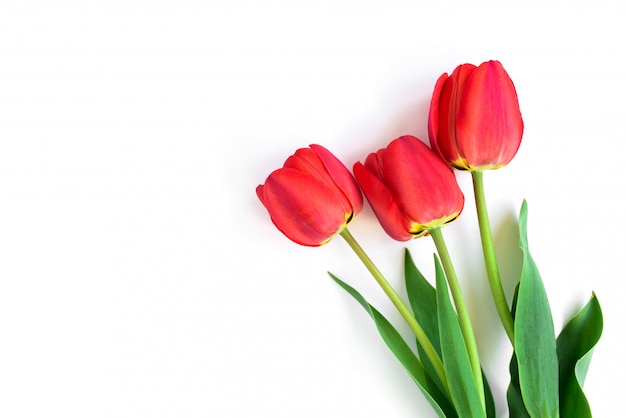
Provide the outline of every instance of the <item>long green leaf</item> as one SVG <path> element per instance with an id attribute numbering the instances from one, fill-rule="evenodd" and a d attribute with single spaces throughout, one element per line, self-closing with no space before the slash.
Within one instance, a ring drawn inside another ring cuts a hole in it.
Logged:
<path id="1" fill-rule="evenodd" d="M 529 252 L 527 234 L 527 204 L 524 200 L 520 213 L 519 223 L 520 239 L 520 247 L 523 252 L 523 265 L 519 288 L 514 327 L 515 332 L 514 345 L 518 367 L 520 388 L 524 403 L 531 417 L 552 418 L 559 416 L 559 394 L 558 379 L 559 371 L 553 321 L 547 296 L 537 267 Z"/>
<path id="2" fill-rule="evenodd" d="M 437 257 L 435 256 L 437 307 L 441 347 L 445 373 L 447 377 L 450 391 L 456 409 L 461 417 L 485 417 L 487 413 L 483 409 L 481 398 L 483 394 L 479 392 L 474 380 L 469 358 L 457 316 L 450 301 L 445 276 Z"/>
<path id="3" fill-rule="evenodd" d="M 511 379 L 506 393 L 509 412 L 509 418 L 531 418 L 525 407 L 521 392 L 517 359 L 515 352 L 513 352 L 509 367 Z M 519 290 L 519 282 L 515 289 L 512 305 L 512 313 L 514 320 L 515 318 L 517 301 Z"/>
<path id="4" fill-rule="evenodd" d="M 441 355 L 439 328 L 437 312 L 437 295 L 435 289 L 417 268 L 410 253 L 407 248 L 405 251 L 405 281 L 408 298 L 415 317 L 432 343 L 439 356 Z M 494 399 L 486 377 L 483 372 L 483 376 L 487 413 L 487 417 L 492 418 L 496 417 Z M 417 341 L 417 345 L 419 357 L 429 375 L 443 388 L 440 380 L 432 365 L 421 346 Z"/>
<path id="5" fill-rule="evenodd" d="M 560 401 L 560 411 L 562 417 L 583 418 L 592 417 L 591 410 L 582 388 L 593 350 L 601 336 L 603 328 L 603 320 L 601 307 L 594 293 L 589 301 L 581 311 L 570 320 L 561 332 L 557 340 L 557 351 L 559 362 Z"/>
<path id="6" fill-rule="evenodd" d="M 486 407 L 486 414 L 487 418 L 496 418 L 495 402 L 487 377 L 483 370 L 482 372 L 484 388 L 484 392 Z"/>
<path id="7" fill-rule="evenodd" d="M 400 362 L 405 368 L 414 381 L 422 391 L 429 402 L 439 417 L 457 417 L 455 410 L 445 394 L 441 391 L 439 387 L 430 377 L 426 372 L 420 361 L 398 332 L 388 320 L 377 310 L 364 299 L 361 294 L 349 285 L 338 278 L 329 272 L 330 277 L 352 296 L 368 313 L 373 320 L 381 336 L 386 344 Z"/>
<path id="8" fill-rule="evenodd" d="M 426 279 L 417 268 L 412 258 L 408 248 L 405 252 L 404 266 L 405 268 L 405 284 L 409 302 L 415 317 L 435 349 L 440 358 L 441 356 L 439 329 L 437 311 L 437 301 L 436 290 Z M 424 351 L 421 344 L 416 339 L 419 357 L 428 373 L 439 385 L 444 391 L 444 386 L 437 374 L 431 362 Z"/>
<path id="9" fill-rule="evenodd" d="M 516 354 L 513 352 L 509 367 L 511 379 L 506 395 L 509 411 L 509 418 L 531 418 L 525 407 L 521 392 L 519 380 L 519 374 Z"/>

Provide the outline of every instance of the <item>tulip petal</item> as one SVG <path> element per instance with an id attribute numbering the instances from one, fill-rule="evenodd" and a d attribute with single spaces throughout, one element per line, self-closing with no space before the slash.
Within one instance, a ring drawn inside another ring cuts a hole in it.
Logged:
<path id="1" fill-rule="evenodd" d="M 355 215 L 361 211 L 363 204 L 363 199 L 361 191 L 355 179 L 345 165 L 341 162 L 331 153 L 325 148 L 316 144 L 311 144 L 310 147 L 318 156 L 328 173 L 330 178 L 334 183 L 344 194 L 350 203 L 352 211 Z"/>
<path id="2" fill-rule="evenodd" d="M 516 154 L 521 142 L 523 130 L 523 124 L 516 91 L 512 81 L 507 73 L 498 61 L 490 61 L 482 64 L 468 77 L 463 91 L 457 119 L 457 140 L 461 153 L 473 168 L 496 168 L 506 165 Z"/>
<path id="3" fill-rule="evenodd" d="M 447 73 L 443 73 L 436 82 L 432 97 L 429 111 L 428 122 L 428 129 L 429 141 L 432 149 L 433 149 L 444 158 L 439 149 L 437 138 L 439 119 L 439 107 L 441 92 L 446 81 L 449 78 Z"/>
<path id="4" fill-rule="evenodd" d="M 372 209 L 386 233 L 396 240 L 401 241 L 406 241 L 414 237 L 408 231 L 410 227 L 410 223 L 402 214 L 399 210 L 390 192 L 376 175 L 359 162 L 354 164 L 353 171 Z"/>
<path id="5" fill-rule="evenodd" d="M 370 153 L 366 159 L 364 165 L 366 168 L 382 182 L 384 182 L 384 178 L 382 168 L 382 161 L 384 154 L 386 150 L 385 149 L 381 149 L 374 153 Z"/>
<path id="6" fill-rule="evenodd" d="M 256 189 L 256 192 L 257 196 L 263 205 L 265 206 L 265 202 L 263 194 L 263 185 L 258 185 Z"/>
<path id="7" fill-rule="evenodd" d="M 463 195 L 459 188 L 452 170 L 424 143 L 414 136 L 403 136 L 391 142 L 387 148 L 383 161 L 383 171 L 386 184 L 398 205 L 400 211 L 414 223 L 425 225 L 433 221 L 448 217 L 461 212 L 464 200 Z"/>
<path id="8" fill-rule="evenodd" d="M 465 165 L 463 155 L 458 146 L 457 129 L 457 114 L 461 101 L 462 94 L 466 80 L 476 67 L 472 64 L 462 64 L 455 69 L 450 77 L 445 81 L 441 87 L 441 92 L 438 104 L 439 108 L 437 139 L 437 150 L 444 160 L 452 164 L 459 169 L 466 169 Z"/>
<path id="9" fill-rule="evenodd" d="M 318 246 L 324 244 L 337 233 L 346 222 L 347 214 L 342 210 L 342 206 L 337 200 L 335 191 L 325 183 L 319 180 L 315 175 L 292 168 L 282 168 L 271 173 L 264 185 L 257 188 L 257 193 L 263 193 L 261 200 L 268 211 L 272 220 L 278 229 L 296 243 L 308 246 Z M 306 193 L 301 192 L 306 189 Z"/>
<path id="10" fill-rule="evenodd" d="M 346 213 L 358 213 L 362 208 L 362 197 L 361 192 L 352 175 L 346 167 L 332 154 L 328 150 L 318 145 L 311 145 L 311 148 L 303 148 L 296 150 L 295 154 L 289 157 L 285 162 L 284 167 L 289 168 L 293 168 L 313 175 L 333 189 L 333 192 L 339 200 Z"/>
<path id="11" fill-rule="evenodd" d="M 289 157 L 284 163 L 283 167 L 296 169 L 317 176 L 322 181 L 328 184 L 332 183 L 332 180 L 329 176 L 322 162 L 311 148 L 301 148 L 296 150 L 294 154 Z"/>

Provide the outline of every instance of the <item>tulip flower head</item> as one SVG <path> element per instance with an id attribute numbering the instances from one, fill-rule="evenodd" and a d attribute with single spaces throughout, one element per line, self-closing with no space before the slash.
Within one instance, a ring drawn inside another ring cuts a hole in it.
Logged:
<path id="1" fill-rule="evenodd" d="M 299 149 L 286 160 L 283 167 L 271 173 L 264 184 L 256 188 L 257 196 L 268 211 L 272 221 L 283 234 L 296 243 L 307 246 L 319 246 L 328 242 L 349 223 L 362 208 L 363 201 L 361 192 L 354 178 L 347 168 L 331 153 L 321 145 L 310 145 L 310 148 Z"/>
<path id="2" fill-rule="evenodd" d="M 430 229 L 439 227 L 452 221 L 460 215 L 464 204 L 464 197 L 457 183 L 453 172 L 439 156 L 418 138 L 411 136 L 402 136 L 391 142 L 387 147 L 369 155 L 363 164 L 357 162 L 354 166 L 354 173 L 371 207 L 383 228 L 393 239 L 404 241 L 426 235 Z"/>
<path id="3" fill-rule="evenodd" d="M 512 81 L 499 61 L 488 61 L 477 67 L 471 64 L 460 64 L 449 77 L 445 72 L 436 83 L 431 103 L 428 125 L 431 145 L 449 165 L 460 170 L 477 171 L 500 168 L 509 163 L 516 154 L 521 142 L 523 130 L 523 124 L 516 91 Z"/>

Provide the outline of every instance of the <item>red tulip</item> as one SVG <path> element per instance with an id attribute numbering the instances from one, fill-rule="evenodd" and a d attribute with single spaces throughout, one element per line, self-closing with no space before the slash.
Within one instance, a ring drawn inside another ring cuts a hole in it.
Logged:
<path id="1" fill-rule="evenodd" d="M 299 149 L 286 160 L 283 167 L 271 173 L 264 184 L 256 188 L 257 195 L 268 211 L 273 222 L 280 231 L 290 239 L 299 244 L 309 246 L 319 246 L 328 242 L 336 234 L 343 229 L 362 208 L 363 201 L 361 191 L 349 170 L 332 154 L 321 145 L 310 145 L 310 148 Z"/>
<path id="2" fill-rule="evenodd" d="M 488 61 L 477 67 L 471 64 L 459 65 L 450 76 L 444 73 L 437 81 L 431 103 L 428 125 L 431 146 L 452 166 L 461 170 L 479 171 L 503 167 L 510 162 L 517 152 L 521 142 L 523 130 L 523 124 L 515 86 L 499 61 Z"/>
<path id="3" fill-rule="evenodd" d="M 394 239 L 404 241 L 427 234 L 430 229 L 439 227 L 457 218 L 463 209 L 464 197 L 456 181 L 454 173 L 429 147 L 417 138 L 412 136 L 403 136 L 391 142 L 387 147 L 369 155 L 363 164 L 357 162 L 354 166 L 354 173 L 376 216 L 386 232 Z"/>

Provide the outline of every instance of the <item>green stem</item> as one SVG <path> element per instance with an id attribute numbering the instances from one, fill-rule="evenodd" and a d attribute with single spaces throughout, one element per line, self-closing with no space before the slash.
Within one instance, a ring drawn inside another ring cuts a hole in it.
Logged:
<path id="1" fill-rule="evenodd" d="M 443 266 L 457 312 L 462 333 L 468 354 L 470 363 L 476 384 L 480 394 L 484 394 L 484 388 L 481 367 L 475 338 L 468 311 L 466 307 L 459 283 L 446 245 L 439 227 L 428 230 L 433 239 Z M 484 395 L 480 397 L 484 410 L 485 406 Z"/>
<path id="2" fill-rule="evenodd" d="M 437 374 L 447 391 L 449 392 L 447 380 L 442 362 L 430 340 L 412 313 L 362 248 L 350 233 L 346 227 L 338 234 L 342 236 L 359 258 L 392 302 L 407 323 L 421 345 L 432 364 Z"/>
<path id="3" fill-rule="evenodd" d="M 473 171 L 472 175 L 479 227 L 485 263 L 489 284 L 499 317 L 508 337 L 512 344 L 514 343 L 514 325 L 512 315 L 505 296 L 497 264 L 495 249 L 492 237 L 485 196 L 483 181 L 483 173 L 480 171 Z"/>

